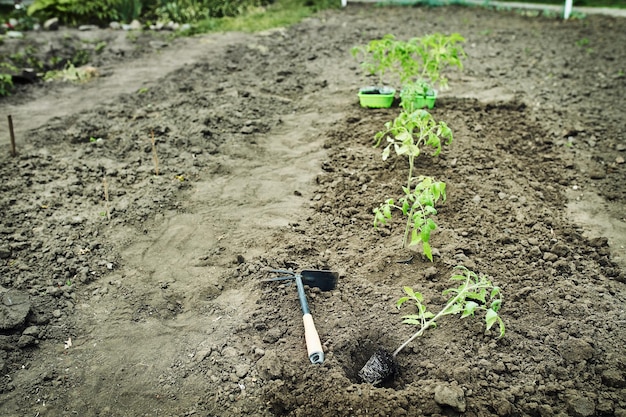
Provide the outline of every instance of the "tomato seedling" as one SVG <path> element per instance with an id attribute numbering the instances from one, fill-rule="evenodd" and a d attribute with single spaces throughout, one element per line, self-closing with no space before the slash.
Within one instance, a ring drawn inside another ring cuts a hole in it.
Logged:
<path id="1" fill-rule="evenodd" d="M 378 227 L 379 224 L 385 224 L 392 216 L 392 209 L 399 209 L 407 219 L 403 241 L 403 247 L 415 245 L 421 242 L 424 255 L 431 261 L 433 261 L 432 250 L 429 242 L 431 233 L 437 226 L 431 216 L 438 214 L 435 205 L 440 199 L 444 202 L 446 197 L 445 188 L 445 183 L 435 181 L 430 177 L 421 177 L 416 186 L 412 189 L 408 187 L 402 187 L 405 195 L 398 200 L 398 205 L 393 199 L 389 199 L 374 210 L 374 227 Z"/>
<path id="2" fill-rule="evenodd" d="M 485 326 L 487 331 L 497 324 L 499 328 L 499 337 L 503 337 L 505 333 L 505 325 L 498 313 L 502 305 L 501 289 L 493 284 L 485 276 L 479 275 L 463 266 L 457 266 L 455 271 L 450 280 L 462 282 L 459 286 L 445 290 L 442 294 L 450 296 L 445 306 L 436 314 L 428 311 L 423 301 L 423 295 L 409 287 L 404 287 L 405 296 L 401 297 L 397 302 L 397 308 L 401 309 L 406 302 L 413 302 L 417 309 L 417 314 L 403 316 L 403 323 L 419 326 L 418 330 L 414 333 L 392 353 L 380 348 L 366 363 L 358 373 L 359 377 L 365 382 L 377 385 L 393 376 L 397 370 L 396 356 L 409 344 L 418 337 L 422 336 L 427 329 L 437 327 L 437 321 L 447 315 L 461 314 L 461 318 L 473 317 L 479 311 L 485 311 Z"/>

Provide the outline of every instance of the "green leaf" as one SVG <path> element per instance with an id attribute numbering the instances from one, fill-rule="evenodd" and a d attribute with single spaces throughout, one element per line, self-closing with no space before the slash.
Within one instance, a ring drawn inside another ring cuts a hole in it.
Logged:
<path id="1" fill-rule="evenodd" d="M 396 305 L 398 309 L 400 309 L 402 305 L 410 299 L 411 298 L 404 296 L 406 297 L 401 297 L 401 298 L 397 300 Z"/>
<path id="2" fill-rule="evenodd" d="M 403 323 L 409 324 L 420 325 L 422 324 L 422 321 L 420 316 L 418 315 L 409 315 L 407 316 L 403 316 Z"/>
<path id="3" fill-rule="evenodd" d="M 469 292 L 466 294 L 466 298 L 480 301 L 483 303 L 487 302 L 486 301 L 486 291 L 487 290 L 483 289 L 479 292 Z"/>
<path id="4" fill-rule="evenodd" d="M 485 317 L 486 327 L 487 330 L 491 329 L 492 326 L 498 321 L 499 317 L 497 313 L 497 312 L 490 308 L 488 309 L 487 309 Z"/>
<path id="5" fill-rule="evenodd" d="M 496 312 L 497 312 L 500 310 L 502 301 L 501 299 L 496 299 L 491 302 L 490 308 Z"/>
<path id="6" fill-rule="evenodd" d="M 382 160 L 385 161 L 387 160 L 390 155 L 391 148 L 390 150 L 391 145 L 387 145 L 389 146 L 385 147 L 382 153 Z"/>
<path id="7" fill-rule="evenodd" d="M 424 319 L 428 319 L 427 320 L 432 318 L 436 315 L 431 312 L 425 311 L 422 315 Z"/>
<path id="8" fill-rule="evenodd" d="M 391 206 L 388 204 L 386 204 L 382 206 L 382 208 L 383 216 L 387 219 L 391 219 L 392 215 L 391 214 Z"/>
<path id="9" fill-rule="evenodd" d="M 490 298 L 495 298 L 500 292 L 500 288 L 498 287 L 493 287 L 492 292 L 491 290 Z"/>
<path id="10" fill-rule="evenodd" d="M 430 238 L 431 230 L 434 230 L 429 227 L 428 222 L 427 222 L 421 230 L 420 235 L 420 239 L 422 242 L 423 243 L 428 243 Z"/>
<path id="11" fill-rule="evenodd" d="M 444 312 L 443 314 L 445 315 L 456 314 L 462 311 L 463 309 L 462 305 L 461 305 L 457 303 L 449 306 L 448 307 Z"/>
<path id="12" fill-rule="evenodd" d="M 472 301 L 467 301 L 465 304 L 461 318 L 464 318 L 469 316 L 473 316 L 476 309 L 479 305 L 476 303 Z"/>
<path id="13" fill-rule="evenodd" d="M 427 242 L 423 242 L 422 244 L 423 248 L 423 252 L 426 257 L 432 262 L 433 261 L 432 250 L 430 244 Z"/>

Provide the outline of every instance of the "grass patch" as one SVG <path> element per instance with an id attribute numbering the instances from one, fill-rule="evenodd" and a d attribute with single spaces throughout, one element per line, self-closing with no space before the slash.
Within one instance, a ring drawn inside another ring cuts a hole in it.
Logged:
<path id="1" fill-rule="evenodd" d="M 242 32 L 257 32 L 274 28 L 288 26 L 296 23 L 320 10 L 330 8 L 335 8 L 340 6 L 340 1 L 318 0 L 309 1 L 305 0 L 277 0 L 276 2 L 265 7 L 257 7 L 249 9 L 238 16 L 234 17 L 212 18 L 200 21 L 184 34 L 190 35 L 202 33 L 213 32 L 241 31 Z"/>
<path id="2" fill-rule="evenodd" d="M 626 0 L 573 0 L 573 7 L 599 7 L 622 8 L 626 8 Z M 497 0 L 504 2 L 517 2 L 538 4 L 553 5 L 563 6 L 565 4 L 565 0 L 532 0 L 528 1 L 518 0 Z"/>

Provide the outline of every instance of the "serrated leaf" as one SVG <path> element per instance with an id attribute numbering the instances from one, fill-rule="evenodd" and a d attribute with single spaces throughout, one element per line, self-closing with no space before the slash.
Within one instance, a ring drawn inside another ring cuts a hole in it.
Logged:
<path id="1" fill-rule="evenodd" d="M 493 309 L 489 308 L 490 309 L 487 309 L 485 317 L 486 327 L 487 330 L 491 329 L 492 326 L 498 321 L 499 317 L 497 313 Z"/>
<path id="2" fill-rule="evenodd" d="M 423 321 L 420 315 L 407 315 L 402 317 L 403 321 L 403 323 L 416 325 L 420 325 L 421 326 Z"/>
<path id="3" fill-rule="evenodd" d="M 436 316 L 435 315 L 435 314 L 431 312 L 427 311 L 423 313 L 423 318 L 426 319 L 430 319 Z"/>
<path id="4" fill-rule="evenodd" d="M 390 146 L 392 145 L 389 145 L 385 147 L 382 153 L 382 160 L 385 161 L 387 160 L 390 155 L 390 150 L 391 152 Z"/>
<path id="5" fill-rule="evenodd" d="M 486 302 L 485 297 L 486 294 L 484 289 L 480 292 L 469 292 L 466 294 L 466 298 L 480 301 L 483 303 L 485 303 Z"/>
<path id="6" fill-rule="evenodd" d="M 473 316 L 476 309 L 479 305 L 476 303 L 472 301 L 467 301 L 465 304 L 461 318 L 464 318 L 469 316 Z"/>
<path id="7" fill-rule="evenodd" d="M 420 240 L 424 243 L 428 244 L 429 242 L 431 231 L 432 230 L 434 230 L 429 227 L 428 222 L 422 228 L 420 232 Z"/>
<path id="8" fill-rule="evenodd" d="M 432 249 L 429 243 L 427 242 L 423 242 L 422 244 L 423 248 L 423 252 L 426 257 L 432 262 L 433 261 L 432 250 Z"/>
<path id="9" fill-rule="evenodd" d="M 401 298 L 397 300 L 396 305 L 398 309 L 400 309 L 402 305 L 410 299 L 411 298 L 404 296 L 406 297 L 401 297 Z"/>
<path id="10" fill-rule="evenodd" d="M 392 217 L 391 212 L 391 206 L 388 204 L 386 204 L 382 206 L 382 211 L 384 218 L 389 219 Z"/>
<path id="11" fill-rule="evenodd" d="M 500 288 L 498 287 L 493 287 L 493 288 L 490 294 L 490 298 L 495 298 L 500 292 Z"/>

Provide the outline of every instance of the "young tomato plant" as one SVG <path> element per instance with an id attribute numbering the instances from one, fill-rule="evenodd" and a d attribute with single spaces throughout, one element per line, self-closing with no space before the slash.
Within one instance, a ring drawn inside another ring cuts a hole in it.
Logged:
<path id="1" fill-rule="evenodd" d="M 375 134 L 375 147 L 381 146 L 384 137 L 388 145 L 383 150 L 382 159 L 386 160 L 390 155 L 392 147 L 397 155 L 404 155 L 408 157 L 409 163 L 409 169 L 407 187 L 410 188 L 413 177 L 414 161 L 416 157 L 420 155 L 422 146 L 427 145 L 435 149 L 434 154 L 436 156 L 440 153 L 443 139 L 445 144 L 450 144 L 453 139 L 452 132 L 444 121 L 436 122 L 431 114 L 424 110 L 411 111 L 402 111 L 394 120 L 385 123 L 384 129 Z"/>
<path id="2" fill-rule="evenodd" d="M 437 325 L 437 320 L 447 315 L 461 314 L 461 318 L 473 316 L 479 311 L 485 311 L 485 322 L 486 330 L 490 329 L 497 323 L 499 327 L 499 337 L 505 336 L 505 324 L 498 313 L 502 304 L 501 292 L 499 287 L 495 286 L 485 277 L 477 274 L 462 266 L 456 266 L 456 273 L 452 275 L 451 280 L 462 282 L 458 287 L 445 290 L 442 295 L 450 295 L 448 302 L 439 312 L 435 314 L 429 311 L 423 303 L 423 296 L 409 287 L 404 287 L 404 291 L 407 295 L 397 300 L 397 306 L 399 310 L 405 303 L 410 301 L 414 302 L 417 308 L 417 314 L 403 316 L 403 323 L 416 325 L 420 328 L 392 353 L 394 357 L 403 349 L 416 338 L 422 335 L 428 329 Z"/>
<path id="3" fill-rule="evenodd" d="M 446 305 L 436 314 L 429 311 L 424 303 L 422 294 L 409 287 L 404 287 L 405 296 L 396 301 L 399 310 L 406 302 L 413 302 L 417 309 L 417 313 L 403 317 L 405 323 L 418 326 L 418 330 L 414 333 L 392 353 L 382 348 L 377 350 L 357 374 L 365 382 L 377 385 L 395 375 L 398 366 L 395 358 L 404 348 L 416 338 L 422 335 L 427 329 L 437 326 L 437 321 L 444 316 L 448 315 L 461 314 L 461 318 L 473 316 L 479 311 L 485 311 L 485 323 L 487 331 L 497 323 L 499 327 L 499 337 L 504 336 L 505 332 L 504 324 L 498 313 L 502 304 L 500 289 L 492 284 L 486 277 L 480 276 L 462 266 L 457 266 L 456 271 L 450 279 L 461 282 L 458 287 L 445 290 L 442 294 L 451 296 Z"/>
<path id="4" fill-rule="evenodd" d="M 421 67 L 415 66 L 409 69 L 418 80 L 428 80 L 432 86 L 438 83 L 441 89 L 448 89 L 448 79 L 441 73 L 445 68 L 454 66 L 462 70 L 463 68 L 462 59 L 467 56 L 461 45 L 458 45 L 466 40 L 460 34 L 456 33 L 449 35 L 444 35 L 440 33 L 435 33 L 421 38 L 413 38 L 408 43 L 413 54 L 419 56 L 418 61 L 421 61 Z"/>
<path id="5" fill-rule="evenodd" d="M 429 242 L 431 232 L 436 229 L 437 225 L 431 217 L 437 213 L 435 205 L 439 200 L 445 201 L 446 196 L 445 191 L 446 183 L 434 181 L 432 177 L 421 177 L 420 180 L 414 188 L 402 187 L 405 195 L 398 200 L 396 205 L 393 199 L 389 199 L 379 207 L 374 210 L 375 217 L 374 222 L 375 228 L 380 224 L 385 224 L 392 216 L 391 212 L 393 208 L 400 210 L 407 219 L 403 241 L 403 247 L 417 244 L 421 242 L 424 254 L 432 261 L 432 250 Z"/>
<path id="6" fill-rule="evenodd" d="M 379 39 L 371 40 L 367 45 L 356 46 L 351 49 L 351 54 L 356 58 L 361 60 L 361 67 L 366 71 L 372 75 L 377 75 L 379 79 L 379 84 L 383 84 L 383 78 L 386 73 L 393 70 L 396 64 L 396 57 L 395 49 L 397 44 L 394 35 L 388 34 Z"/>
<path id="7" fill-rule="evenodd" d="M 374 211 L 375 218 L 374 225 L 383 224 L 391 217 L 391 209 L 396 208 L 402 211 L 403 215 L 408 216 L 402 246 L 412 245 L 422 242 L 423 252 L 432 262 L 432 253 L 429 241 L 431 232 L 436 228 L 436 223 L 429 217 L 437 213 L 434 205 L 441 199 L 445 202 L 445 182 L 435 182 L 431 177 L 420 177 L 417 186 L 412 187 L 414 164 L 415 158 L 420 155 L 422 146 L 427 145 L 434 148 L 434 155 L 438 155 L 442 147 L 442 140 L 449 144 L 452 140 L 452 133 L 445 122 L 436 122 L 430 113 L 423 110 L 417 110 L 412 112 L 403 111 L 396 119 L 385 124 L 385 129 L 375 135 L 375 146 L 380 146 L 384 137 L 388 143 L 383 152 L 382 157 L 385 161 L 390 155 L 392 148 L 398 156 L 407 156 L 409 163 L 409 169 L 406 186 L 403 187 L 404 195 L 396 206 L 393 199 L 389 199 Z"/>

